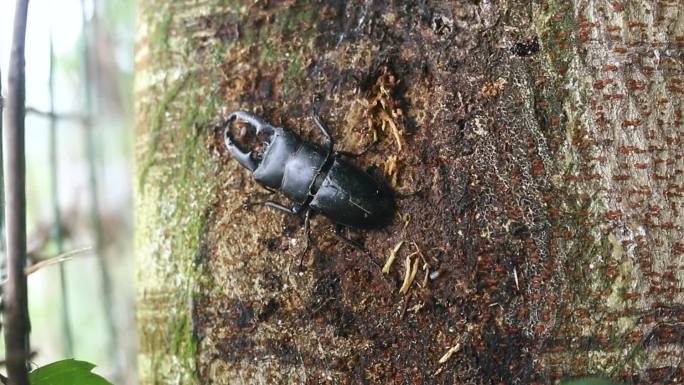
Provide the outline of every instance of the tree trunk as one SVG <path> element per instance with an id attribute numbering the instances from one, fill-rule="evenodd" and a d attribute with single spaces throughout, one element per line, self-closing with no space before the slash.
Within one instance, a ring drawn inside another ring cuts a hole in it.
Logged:
<path id="1" fill-rule="evenodd" d="M 684 6 L 676 0 L 647 2 L 582 0 L 407 2 L 206 1 L 141 1 L 137 54 L 137 211 L 138 298 L 141 383 L 253 384 L 320 383 L 470 384 L 551 382 L 555 379 L 593 374 L 640 383 L 683 382 L 684 292 L 682 101 L 683 86 Z M 241 208 L 254 192 L 263 192 L 246 169 L 228 156 L 222 141 L 222 121 L 231 110 L 244 109 L 320 142 L 308 112 L 315 106 L 331 128 L 339 150 L 360 151 L 377 137 L 379 144 L 355 162 L 362 167 L 377 166 L 397 194 L 398 211 L 391 225 L 377 231 L 351 231 L 349 236 L 364 243 L 372 256 L 348 246 L 328 231 L 331 221 L 319 216 L 312 221 L 313 247 L 304 259 L 303 273 L 297 267 L 305 242 L 301 219 L 263 207 Z M 395 250 L 396 259 L 385 275 L 378 269 Z M 404 280 L 408 268 L 417 270 L 407 292 Z"/>

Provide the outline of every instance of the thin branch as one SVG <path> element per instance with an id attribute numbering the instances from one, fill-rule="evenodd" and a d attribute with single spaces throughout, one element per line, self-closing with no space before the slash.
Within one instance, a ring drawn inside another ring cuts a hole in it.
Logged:
<path id="1" fill-rule="evenodd" d="M 56 264 L 60 264 L 61 267 L 63 262 L 73 259 L 74 256 L 92 250 L 92 247 L 85 247 L 82 248 L 62 253 L 56 256 L 44 259 L 37 263 L 33 265 L 29 266 L 25 268 L 25 273 L 27 276 L 45 267 L 50 266 Z"/>
<path id="2" fill-rule="evenodd" d="M 92 250 L 92 247 L 85 247 L 83 248 L 77 249 L 67 252 L 59 254 L 55 256 L 42 258 L 40 261 L 32 265 L 26 267 L 24 271 L 27 276 L 36 272 L 46 267 L 57 264 L 61 264 L 74 258 L 74 256 Z M 0 290 L 6 285 L 7 281 L 2 281 L 4 282 L 0 282 Z"/>
<path id="3" fill-rule="evenodd" d="M 49 144 L 50 166 L 52 199 L 53 217 L 55 225 L 54 237 L 57 247 L 57 254 L 63 253 L 63 245 L 62 222 L 59 204 L 58 173 L 57 138 L 57 122 L 58 116 L 55 112 L 55 88 L 54 84 L 55 72 L 55 57 L 52 36 L 52 32 L 50 35 L 49 79 L 48 83 L 49 99 L 49 124 Z M 70 326 L 68 292 L 66 272 L 64 265 L 60 263 L 59 267 L 60 277 L 60 290 L 62 302 L 61 314 L 62 318 L 62 325 L 63 351 L 65 357 L 73 357 L 73 334 Z M 38 264 L 30 267 L 38 269 Z"/>
<path id="4" fill-rule="evenodd" d="M 65 120 L 71 120 L 78 121 L 84 123 L 87 117 L 76 113 L 56 113 L 52 107 L 50 111 L 44 111 L 30 106 L 26 108 L 26 113 L 31 114 L 50 119 Z"/>
<path id="5" fill-rule="evenodd" d="M 30 352 L 29 343 L 30 323 L 27 304 L 27 285 L 24 270 L 26 263 L 26 205 L 25 182 L 25 129 L 24 125 L 25 113 L 25 43 L 28 0 L 16 0 L 12 49 L 10 57 L 6 137 L 7 166 L 5 179 L 7 234 L 7 261 L 8 279 L 5 288 L 4 309 L 6 358 L 7 362 L 8 385 L 29 385 L 28 373 Z"/>

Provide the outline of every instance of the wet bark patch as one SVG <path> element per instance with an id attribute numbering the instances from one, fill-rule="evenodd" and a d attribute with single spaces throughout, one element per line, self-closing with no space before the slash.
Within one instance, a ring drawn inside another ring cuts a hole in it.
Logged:
<path id="1" fill-rule="evenodd" d="M 257 188 L 248 175 L 225 158 L 225 183 L 240 180 L 239 188 L 222 191 L 216 209 L 220 218 L 211 229 L 211 256 L 207 270 L 215 277 L 201 311 L 213 310 L 215 316 L 202 318 L 202 350 L 210 359 L 200 365 L 200 377 L 207 374 L 212 361 L 223 360 L 237 366 L 269 358 L 288 368 L 280 370 L 283 378 L 292 378 L 304 364 L 312 384 L 330 375 L 339 383 L 412 382 L 453 383 L 530 382 L 547 376 L 534 365 L 554 324 L 564 263 L 554 246 L 555 224 L 547 197 L 553 194 L 550 136 L 536 120 L 530 64 L 537 60 L 532 46 L 519 56 L 510 50 L 527 36 L 512 34 L 509 27 L 530 28 L 530 15 L 462 1 L 452 6 L 398 2 L 388 9 L 378 3 L 313 5 L 301 3 L 293 11 L 274 4 L 254 6 L 231 18 L 238 20 L 240 33 L 222 57 L 217 91 L 224 95 L 228 109 L 250 109 L 267 120 L 294 129 L 313 141 L 318 139 L 306 114 L 315 100 L 322 100 L 319 111 L 332 130 L 339 149 L 354 151 L 377 139 L 377 147 L 355 161 L 362 167 L 376 166 L 397 193 L 398 212 L 391 226 L 375 231 L 349 233 L 368 247 L 372 259 L 330 235 L 328 219 L 316 218 L 312 227 L 316 244 L 306 259 L 306 271 L 299 275 L 294 268 L 303 237 L 298 221 L 263 209 L 243 211 L 239 204 Z M 377 269 L 401 240 L 405 243 L 386 276 Z M 418 268 L 406 295 L 398 293 L 405 280 L 406 258 Z M 210 150 L 222 152 L 221 136 L 217 132 Z M 250 328 L 234 326 L 243 318 L 249 318 Z M 251 305 L 249 314 L 239 309 L 240 300 Z M 440 363 L 446 352 L 460 345 L 451 357 Z M 279 276 L 277 286 L 267 276 Z"/>

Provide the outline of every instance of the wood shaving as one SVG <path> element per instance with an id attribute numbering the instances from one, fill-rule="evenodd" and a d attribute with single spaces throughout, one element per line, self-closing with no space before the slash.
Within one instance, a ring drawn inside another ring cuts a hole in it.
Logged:
<path id="1" fill-rule="evenodd" d="M 396 141 L 399 151 L 402 151 L 402 133 L 394 120 L 401 119 L 403 115 L 402 109 L 397 106 L 397 101 L 393 98 L 392 94 L 399 81 L 391 72 L 388 67 L 383 67 L 382 74 L 378 77 L 368 100 L 368 106 L 369 110 L 368 117 L 368 126 L 373 132 L 374 141 L 377 141 L 377 133 L 376 124 L 374 124 L 374 120 L 378 121 L 380 128 L 384 133 L 388 127 Z"/>
<path id="2" fill-rule="evenodd" d="M 460 343 L 457 343 L 456 345 L 452 347 L 439 359 L 439 363 L 442 364 L 449 360 L 453 354 L 460 350 Z"/>
<path id="3" fill-rule="evenodd" d="M 398 252 L 404 243 L 404 241 L 403 240 L 396 244 L 395 246 L 391 252 L 384 266 L 383 265 L 382 273 L 387 274 L 388 274 L 391 267 L 395 259 Z"/>
<path id="4" fill-rule="evenodd" d="M 493 97 L 497 95 L 503 88 L 507 84 L 506 80 L 502 78 L 498 78 L 495 82 L 489 82 L 485 83 L 480 91 L 480 95 L 483 97 Z"/>
<path id="5" fill-rule="evenodd" d="M 392 154 L 387 160 L 384 164 L 384 174 L 390 179 L 390 183 L 393 188 L 397 188 L 397 183 L 399 167 L 399 162 L 396 156 Z"/>
<path id="6" fill-rule="evenodd" d="M 406 257 L 405 265 L 406 263 L 406 269 L 404 281 L 399 291 L 403 294 L 407 293 L 417 273 L 419 266 L 420 258 L 417 257 L 411 266 L 411 255 Z"/>

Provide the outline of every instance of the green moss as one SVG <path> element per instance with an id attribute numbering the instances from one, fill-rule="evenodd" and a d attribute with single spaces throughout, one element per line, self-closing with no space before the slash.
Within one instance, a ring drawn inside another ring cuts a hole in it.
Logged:
<path id="1" fill-rule="evenodd" d="M 294 31 L 298 32 L 302 30 L 300 26 L 305 25 L 310 25 L 313 21 L 315 14 L 314 10 L 310 8 L 301 10 L 297 9 L 288 8 L 277 18 L 277 28 L 280 34 L 284 35 Z"/>
<path id="2" fill-rule="evenodd" d="M 540 11 L 535 17 L 535 27 L 543 48 L 543 53 L 547 59 L 544 74 L 550 77 L 550 85 L 540 90 L 537 100 L 542 100 L 550 105 L 538 113 L 543 113 L 545 124 L 543 128 L 547 131 L 552 131 L 551 122 L 554 117 L 564 116 L 564 95 L 557 95 L 557 90 L 562 90 L 569 66 L 576 54 L 576 32 L 578 28 L 574 15 L 572 2 L 568 0 L 538 0 L 536 4 Z"/>
<path id="3" fill-rule="evenodd" d="M 152 29 L 147 41 L 151 59 L 137 75 L 136 82 L 148 85 L 138 101 L 140 114 L 138 136 L 141 145 L 137 147 L 136 250 L 138 258 L 141 352 L 140 357 L 141 383 L 197 383 L 195 363 L 198 346 L 193 337 L 192 302 L 206 294 L 197 292 L 197 287 L 207 287 L 208 275 L 201 270 L 205 267 L 194 262 L 205 241 L 208 218 L 217 196 L 216 159 L 211 153 L 210 142 L 214 140 L 213 123 L 226 101 L 220 88 L 225 80 L 219 69 L 247 59 L 232 57 L 234 46 L 249 55 L 257 55 L 249 62 L 259 62 L 259 72 L 265 76 L 279 75 L 279 71 L 284 71 L 282 93 L 292 89 L 305 75 L 302 53 L 310 46 L 307 41 L 288 39 L 281 32 L 309 22 L 315 15 L 313 11 L 297 12 L 286 9 L 271 9 L 278 18 L 275 24 L 256 27 L 251 8 L 234 6 L 235 1 L 225 1 L 227 9 L 212 8 L 227 23 L 238 23 L 241 27 L 239 40 L 223 44 L 210 44 L 199 47 L 192 37 L 193 31 L 174 16 L 170 6 L 158 9 L 148 4 L 141 8 Z M 207 10 L 198 6 L 197 14 L 205 15 Z M 255 46 L 255 50 L 241 50 L 248 46 Z M 167 79 L 159 85 L 154 79 Z M 172 50 L 174 60 L 167 60 Z"/>
<path id="4" fill-rule="evenodd" d="M 290 62 L 287 68 L 283 89 L 283 95 L 287 96 L 295 86 L 297 81 L 301 79 L 304 75 L 304 69 L 302 65 L 301 55 L 296 54 L 290 58 Z"/>
<path id="5" fill-rule="evenodd" d="M 216 182 L 210 177 L 216 161 L 209 152 L 208 142 L 213 139 L 213 132 L 207 129 L 216 115 L 219 102 L 216 98 L 212 76 L 201 75 L 191 66 L 157 59 L 164 56 L 161 52 L 139 75 L 137 82 L 158 78 L 168 79 L 162 84 L 151 84 L 139 102 L 142 119 L 139 123 L 139 137 L 145 145 L 138 147 L 138 189 L 136 197 L 136 250 L 138 256 L 139 302 L 143 309 L 139 310 L 141 345 L 141 383 L 167 383 L 173 378 L 173 383 L 197 383 L 195 364 L 197 344 L 193 337 L 191 298 L 199 275 L 193 262 L 206 232 L 207 214 L 215 199 Z M 168 50 L 168 38 L 172 24 L 170 14 L 162 10 L 150 41 L 150 53 Z M 191 38 L 174 47 L 179 52 L 187 52 L 187 63 L 194 62 Z M 170 73 L 177 73 L 177 68 L 187 69 L 171 79 Z M 218 51 L 210 56 L 219 56 Z"/>
<path id="6" fill-rule="evenodd" d="M 144 186 L 149 170 L 155 163 L 157 154 L 159 149 L 161 130 L 163 126 L 165 115 L 168 111 L 170 105 L 177 97 L 190 78 L 190 75 L 186 74 L 179 79 L 175 81 L 163 95 L 157 106 L 147 106 L 154 109 L 154 110 L 147 120 L 151 122 L 148 134 L 150 136 L 149 141 L 149 147 L 144 155 L 145 159 L 140 167 L 138 184 L 140 191 L 144 194 Z"/>
<path id="7" fill-rule="evenodd" d="M 615 382 L 601 377 L 583 377 L 585 378 L 580 378 L 561 382 L 561 385 L 622 385 L 622 383 Z"/>
<path id="8" fill-rule="evenodd" d="M 164 60 L 169 52 L 169 35 L 172 19 L 172 13 L 167 6 L 162 5 L 161 8 L 149 11 L 146 10 L 142 13 L 158 20 L 147 20 L 146 23 L 153 27 L 149 37 L 150 41 L 149 46 L 154 58 L 157 60 Z M 169 3 L 161 3 L 165 5 Z"/>
<path id="9" fill-rule="evenodd" d="M 154 155 L 160 155 L 156 161 L 148 161 L 141 173 L 141 187 L 146 186 L 148 191 L 139 195 L 140 205 L 147 206 L 147 211 L 136 214 L 150 216 L 136 221 L 148 227 L 143 230 L 145 241 L 152 244 L 147 247 L 153 252 L 143 256 L 155 271 L 153 275 L 148 271 L 144 272 L 142 287 L 159 286 L 152 289 L 172 296 L 159 306 L 163 315 L 156 317 L 158 324 L 143 328 L 143 338 L 154 341 L 167 335 L 169 339 L 160 346 L 169 346 L 166 350 L 162 349 L 151 352 L 153 365 L 152 372 L 165 372 L 170 358 L 177 363 L 174 369 L 185 382 L 194 382 L 196 342 L 192 336 L 192 310 L 189 305 L 198 275 L 193 262 L 206 230 L 206 214 L 214 199 L 215 182 L 208 177 L 212 167 L 212 159 L 207 153 L 207 138 L 211 138 L 211 133 L 195 129 L 208 124 L 214 113 L 214 108 L 201 108 L 199 103 L 202 93 L 202 87 L 194 82 L 183 81 L 192 87 L 174 87 L 162 96 L 164 107 L 160 106 L 157 112 L 174 116 L 182 108 L 183 118 L 175 122 L 161 119 L 163 123 L 156 127 L 155 144 L 150 144 L 144 152 L 147 159 Z M 188 106 L 187 111 L 180 106 Z"/>

